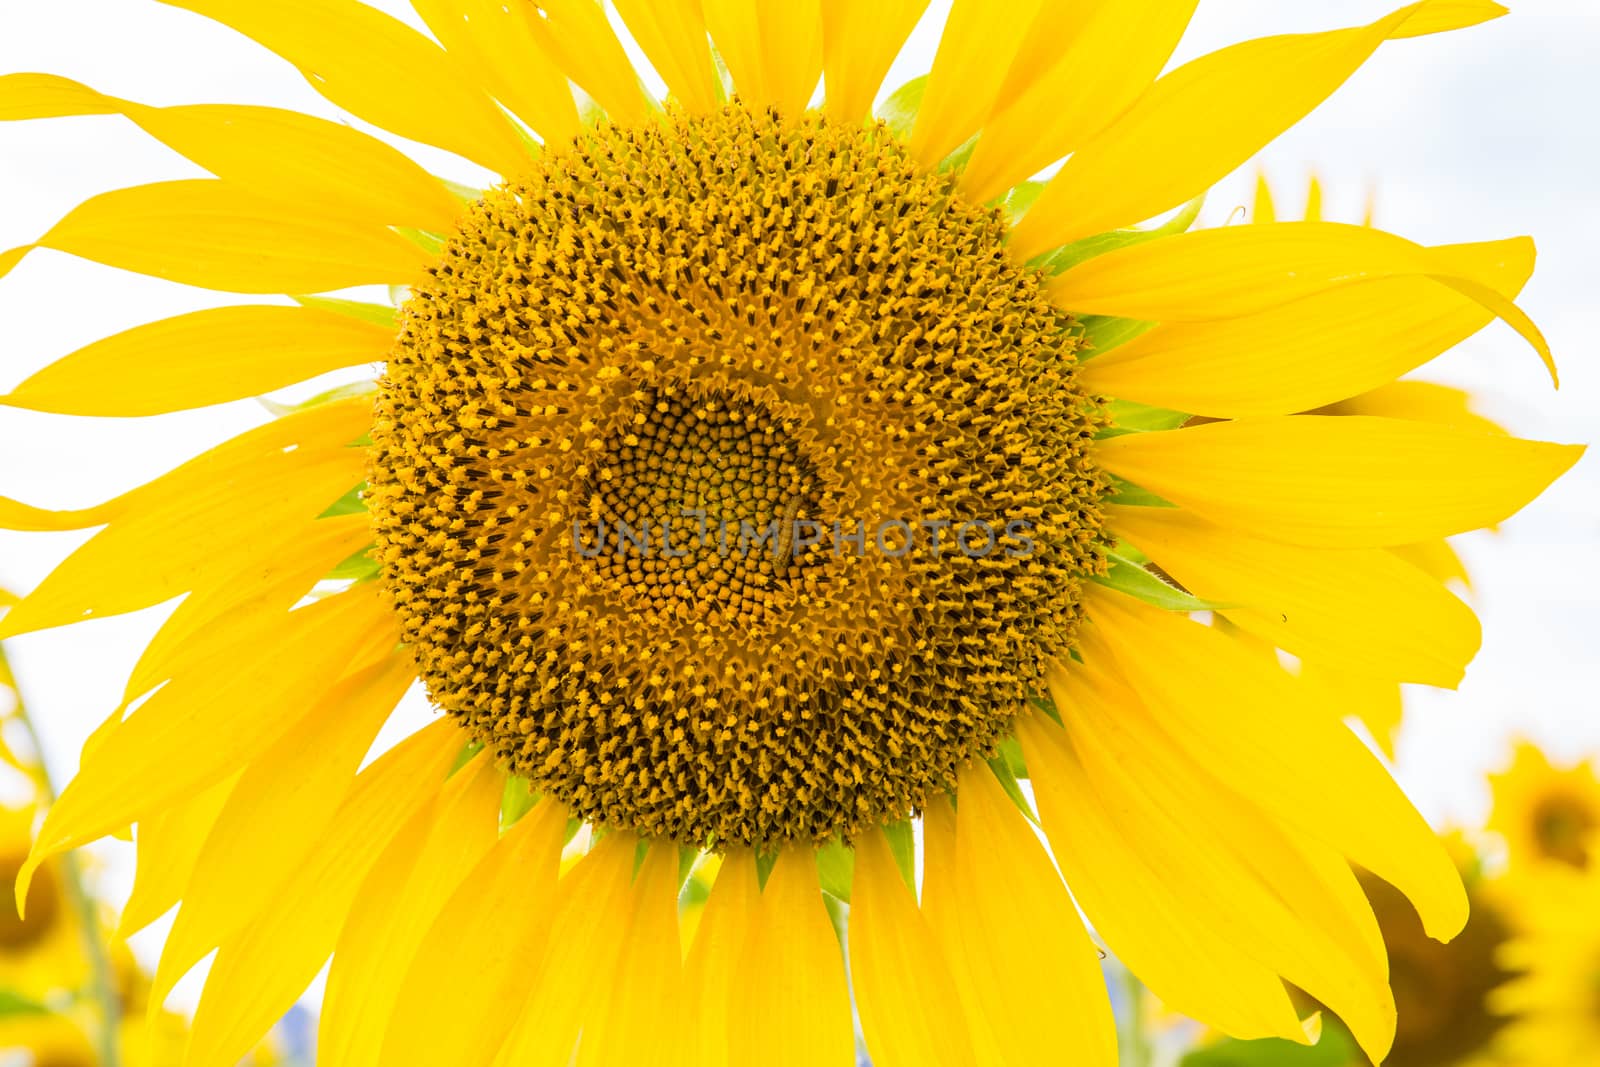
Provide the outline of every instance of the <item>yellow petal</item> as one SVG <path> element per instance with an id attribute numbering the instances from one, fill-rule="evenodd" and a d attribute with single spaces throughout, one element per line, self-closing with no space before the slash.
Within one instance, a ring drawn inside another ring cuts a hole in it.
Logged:
<path id="1" fill-rule="evenodd" d="M 1221 528 L 1175 508 L 1115 507 L 1108 516 L 1109 527 L 1141 549 L 1196 596 L 1233 607 L 1221 609 L 1231 622 L 1302 658 L 1347 666 L 1361 673 L 1399 681 L 1454 687 L 1481 643 L 1481 628 L 1470 608 L 1428 575 L 1383 549 L 1311 549 L 1260 538 L 1244 530 Z"/>
<path id="2" fill-rule="evenodd" d="M 107 265 L 202 288 L 244 293 L 318 292 L 369 284 L 411 284 L 429 263 L 424 250 L 392 231 L 336 212 L 314 212 L 291 201 L 265 197 L 219 180 L 183 180 L 126 188 L 102 194 L 80 204 L 34 244 Z"/>
<path id="3" fill-rule="evenodd" d="M 1321 221 L 1323 217 L 1322 207 L 1323 203 L 1323 196 L 1322 187 L 1319 179 L 1314 174 L 1310 179 L 1308 184 L 1307 201 L 1304 217 L 1305 221 Z"/>
<path id="4" fill-rule="evenodd" d="M 910 139 L 909 150 L 925 167 L 934 167 L 978 130 L 996 101 L 1013 60 L 1023 44 L 1031 23 L 1041 8 L 1041 0 L 955 0 L 947 18 Z"/>
<path id="5" fill-rule="evenodd" d="M 136 839 L 138 857 L 133 888 L 119 918 L 117 930 L 119 936 L 127 937 L 143 929 L 172 908 L 184 893 L 196 861 L 237 780 L 237 775 L 195 794 L 138 825 Z"/>
<path id="6" fill-rule="evenodd" d="M 1455 868 L 1434 834 L 1370 751 L 1346 727 L 1306 706 L 1287 674 L 1257 658 L 1225 634 L 1180 615 L 1164 612 L 1116 592 L 1094 593 L 1090 609 L 1096 624 L 1086 635 L 1083 656 L 1109 655 L 1174 738 L 1237 790 L 1311 837 L 1322 840 L 1406 893 L 1415 904 L 1431 936 L 1452 938 L 1465 922 L 1468 901 Z M 1224 727 L 1217 723 L 1219 709 L 1227 709 Z"/>
<path id="7" fill-rule="evenodd" d="M 857 841 L 848 930 L 852 984 L 866 1042 L 874 1064 L 880 1067 L 975 1067 L 977 1062 L 961 1019 L 961 1004 L 954 980 L 911 890 L 904 881 L 883 833 L 873 830 Z"/>
<path id="8" fill-rule="evenodd" d="M 81 546 L 0 622 L 0 637 L 145 608 L 201 586 L 219 573 L 234 573 L 287 545 L 362 477 L 363 453 L 349 445 L 365 432 L 371 398 L 330 405 L 292 415 L 243 434 L 107 505 L 116 516 L 111 525 Z"/>
<path id="9" fill-rule="evenodd" d="M 304 307 L 260 305 L 209 309 L 137 327 L 94 343 L 38 371 L 0 399 L 6 405 L 51 413 L 96 416 L 141 416 L 188 409 L 257 395 L 339 368 L 383 362 L 394 341 L 394 331 L 350 316 Z"/>
<path id="10" fill-rule="evenodd" d="M 156 108 L 104 95 L 68 79 L 46 74 L 25 73 L 0 76 L 0 118 L 33 118 L 113 112 L 123 114 L 160 141 L 239 189 L 282 200 L 299 202 L 383 226 L 407 226 L 447 233 L 461 213 L 461 206 L 445 186 L 399 150 L 347 125 L 277 108 L 228 105 L 203 105 Z"/>
<path id="11" fill-rule="evenodd" d="M 359 670 L 395 645 L 396 626 L 391 613 L 370 584 L 288 614 L 274 643 L 236 648 L 233 661 L 214 670 L 183 675 L 158 691 L 103 742 L 52 807 L 35 843 L 35 857 L 82 845 L 220 781 L 284 734 L 296 721 L 283 710 L 308 707 L 343 669 Z M 385 636 L 374 650 L 374 633 Z"/>
<path id="12" fill-rule="evenodd" d="M 1482 432 L 1503 434 L 1507 432 L 1503 426 L 1470 410 L 1474 399 L 1468 391 L 1418 379 L 1392 382 L 1319 409 L 1318 414 L 1365 415 L 1433 422 Z"/>
<path id="13" fill-rule="evenodd" d="M 793 844 L 782 848 L 754 910 L 743 966 L 735 973 L 728 1012 L 728 1061 L 730 1065 L 763 1063 L 776 1067 L 847 1067 L 855 1063 L 855 1042 L 848 989 L 840 947 L 823 900 L 812 848 Z"/>
<path id="14" fill-rule="evenodd" d="M 676 1033 L 683 1023 L 684 995 L 677 901 L 679 882 L 678 848 L 669 841 L 653 843 L 635 877 L 623 949 L 614 981 L 596 992 L 585 1023 L 576 1067 L 634 1067 L 647 1063 L 655 1067 L 687 1067 L 691 1063 Z"/>
<path id="15" fill-rule="evenodd" d="M 1166 323 L 1086 363 L 1081 371 L 1088 387 L 1116 397 L 1197 414 L 1230 417 L 1300 412 L 1377 387 L 1441 354 L 1491 322 L 1494 314 L 1463 294 L 1428 278 L 1409 276 L 1384 278 L 1330 289 L 1266 310 L 1221 320 Z M 1503 241 L 1430 250 L 1469 268 L 1477 279 L 1514 298 L 1531 274 L 1534 263 L 1533 243 L 1524 237 Z"/>
<path id="16" fill-rule="evenodd" d="M 1393 680 L 1350 668 L 1343 663 L 1307 660 L 1300 665 L 1299 678 L 1302 684 L 1311 688 L 1325 705 L 1339 715 L 1357 719 L 1365 726 L 1384 755 L 1392 762 L 1395 756 L 1395 745 L 1403 716 L 1402 690 Z"/>
<path id="17" fill-rule="evenodd" d="M 686 961 L 685 986 L 689 998 L 692 1062 L 703 1067 L 729 1067 L 729 1014 L 733 984 L 741 978 L 753 917 L 759 904 L 759 889 L 754 852 L 746 848 L 731 848 L 719 869 Z"/>
<path id="18" fill-rule="evenodd" d="M 404 848 L 403 870 L 385 870 L 387 856 L 376 865 L 357 896 L 367 905 L 353 910 L 339 935 L 323 1001 L 317 1045 L 319 1062 L 329 1067 L 375 1067 L 406 971 L 429 927 L 456 888 L 498 839 L 498 817 L 506 779 L 491 757 L 481 753 L 471 763 L 454 774 L 441 793 L 431 826 L 419 841 L 390 844 Z"/>
<path id="19" fill-rule="evenodd" d="M 155 986 L 161 994 L 205 955 L 249 922 L 269 901 L 326 828 L 353 785 L 361 761 L 387 717 L 416 675 L 408 656 L 395 652 L 339 681 L 273 745 L 250 763 L 197 857 L 185 887 L 184 904 L 166 939 Z"/>
<path id="20" fill-rule="evenodd" d="M 527 165 L 529 155 L 515 128 L 487 95 L 463 76 L 462 69 L 442 49 L 395 18 L 355 0 L 300 0 L 291 4 L 262 4 L 255 0 L 161 0 L 169 5 L 193 11 L 230 26 L 293 64 L 322 95 L 353 114 L 399 135 L 447 149 L 503 174 L 514 174 Z"/>
<path id="21" fill-rule="evenodd" d="M 468 74 L 481 80 L 483 87 L 548 143 L 562 141 L 579 133 L 581 125 L 568 80 L 553 58 L 542 49 L 527 14 L 499 0 L 412 0 L 412 5 L 433 34 Z"/>
<path id="22" fill-rule="evenodd" d="M 735 91 L 742 102 L 753 107 L 776 107 L 784 116 L 797 117 L 808 105 L 823 70 L 823 30 L 820 0 L 796 0 L 780 4 L 751 3 L 747 0 L 704 0 L 705 18 L 713 38 L 733 78 Z"/>
<path id="23" fill-rule="evenodd" d="M 263 640 L 280 625 L 283 615 L 304 597 L 321 578 L 371 540 L 370 522 L 364 513 L 317 520 L 297 528 L 293 551 L 276 552 L 266 561 L 245 560 L 237 571 L 221 574 L 183 599 L 143 650 L 124 690 L 125 706 L 167 680 L 229 652 L 229 642 L 252 634 Z"/>
<path id="24" fill-rule="evenodd" d="M 585 90 L 613 121 L 625 124 L 641 123 L 649 114 L 653 103 L 646 95 L 630 60 L 611 28 L 602 5 L 589 0 L 542 0 L 537 4 L 520 4 L 525 21 L 544 54 L 549 55 L 572 81 Z"/>
<path id="25" fill-rule="evenodd" d="M 717 108 L 720 88 L 708 41 L 705 19 L 700 0 L 617 0 L 616 7 L 624 22 L 673 95 L 691 114 L 711 111 Z"/>
<path id="26" fill-rule="evenodd" d="M 382 1048 L 382 1062 L 388 1067 L 433 1067 L 448 1062 L 489 1063 L 513 1022 L 528 971 L 543 957 L 556 890 L 557 868 L 567 813 L 556 801 L 545 799 L 513 826 L 473 869 L 440 912 L 406 970 Z"/>
<path id="27" fill-rule="evenodd" d="M 1089 1067 L 1109 1067 L 1117 1062 L 1115 1031 L 1097 953 L 1056 870 L 1022 814 L 1005 795 L 987 767 L 980 763 L 961 772 L 958 784 L 953 854 L 935 858 L 935 847 L 929 843 L 926 896 L 936 896 L 935 880 L 950 880 L 948 918 L 929 917 L 938 931 L 942 922 L 953 926 L 969 981 L 963 993 L 970 1017 L 977 1016 L 1000 1051 L 1000 1063 L 1020 1065 L 1049 1062 L 1062 1049 L 1073 1049 L 1074 1062 Z"/>
<path id="28" fill-rule="evenodd" d="M 1242 1040 L 1274 1036 L 1294 1041 L 1301 1037 L 1300 1021 L 1277 974 L 1254 959 L 1220 931 L 1200 921 L 1193 885 L 1175 878 L 1176 867 L 1150 864 L 1131 841 L 1148 828 L 1148 815 L 1123 797 L 1097 787 L 1066 732 L 1029 714 L 1019 721 L 1018 730 L 1040 814 L 1056 857 L 1077 901 L 1116 955 L 1168 1006 Z"/>
<path id="29" fill-rule="evenodd" d="M 1174 503 L 1229 529 L 1248 530 L 1266 538 L 1319 547 L 1371 547 L 1403 544 L 1497 524 L 1527 504 L 1582 456 L 1583 447 L 1530 441 L 1444 426 L 1362 416 L 1278 416 L 1214 423 L 1171 431 L 1121 435 L 1097 443 L 1096 458 L 1105 468 Z"/>
<path id="30" fill-rule="evenodd" d="M 1198 0 L 1103 0 L 1086 5 L 1087 14 L 1071 38 L 1053 38 L 1049 64 L 1021 94 L 989 118 L 961 179 L 963 189 L 974 201 L 985 202 L 1069 153 L 1131 106 L 1154 80 L 1173 53 L 1196 8 Z"/>
<path id="31" fill-rule="evenodd" d="M 1276 212 L 1270 186 L 1264 173 L 1258 173 L 1251 217 L 1251 222 L 1264 224 L 1276 221 Z"/>
<path id="32" fill-rule="evenodd" d="M 1439 539 L 1408 545 L 1391 546 L 1389 550 L 1408 562 L 1420 568 L 1442 583 L 1458 581 L 1470 589 L 1470 577 L 1460 556 L 1449 542 Z"/>
<path id="33" fill-rule="evenodd" d="M 1425 0 L 1363 27 L 1319 33 L 1277 36 L 1248 41 L 1194 60 L 1159 80 L 1112 125 L 1080 147 L 1043 192 L 1013 234 L 1017 254 L 1027 259 L 1061 243 L 1139 222 L 1188 201 L 1237 168 L 1318 105 L 1349 78 L 1386 39 L 1469 26 L 1504 13 L 1498 3 Z M 1409 22 L 1414 16 L 1440 15 L 1426 24 Z"/>
<path id="34" fill-rule="evenodd" d="M 108 523 L 120 509 L 116 501 L 91 508 L 66 511 L 55 511 L 34 507 L 8 498 L 0 497 L 0 529 L 25 532 L 55 532 L 86 529 Z"/>
<path id="35" fill-rule="evenodd" d="M 330 826 L 255 921 L 221 947 L 214 961 L 194 1020 L 184 1067 L 234 1067 L 307 986 L 324 963 L 370 869 L 397 834 L 414 823 L 426 826 L 448 770 L 466 738 L 452 722 L 441 720 L 399 744 L 363 772 Z"/>
<path id="36" fill-rule="evenodd" d="M 569 1067 L 586 1012 L 615 975 L 629 921 L 629 899 L 638 841 L 631 834 L 616 832 L 607 836 L 561 879 L 546 954 L 533 979 L 525 984 L 526 1002 L 496 1062 L 511 1067 Z"/>
<path id="37" fill-rule="evenodd" d="M 1165 322 L 1200 322 L 1254 314 L 1349 283 L 1392 278 L 1427 278 L 1458 292 L 1513 326 L 1537 350 L 1555 381 L 1556 368 L 1547 343 L 1529 318 L 1453 249 L 1431 250 L 1373 228 L 1326 222 L 1291 222 L 1200 230 L 1127 247 L 1091 259 L 1056 279 L 1050 286 L 1053 297 L 1073 312 Z"/>
<path id="38" fill-rule="evenodd" d="M 1395 1008 L 1388 984 L 1387 963 L 1372 915 L 1342 858 L 1273 819 L 1271 809 L 1248 802 L 1167 731 L 1163 714 L 1099 668 L 1114 668 L 1103 655 L 1092 655 L 1084 662 L 1064 663 L 1048 677 L 1049 688 L 1100 810 L 1113 813 L 1124 847 L 1178 891 L 1188 927 L 1221 935 L 1229 945 L 1336 1009 L 1380 1062 L 1395 1032 Z M 1258 990 L 1257 1014 L 1273 1019 L 1266 994 Z M 1099 860 L 1093 855 L 1068 861 L 1087 866 Z M 1237 1007 L 1223 1018 L 1238 1019 Z"/>
<path id="39" fill-rule="evenodd" d="M 846 122 L 857 122 L 869 116 L 883 80 L 909 35 L 928 6 L 928 0 L 886 0 L 866 5 L 850 0 L 822 0 L 825 107 L 829 115 Z"/>

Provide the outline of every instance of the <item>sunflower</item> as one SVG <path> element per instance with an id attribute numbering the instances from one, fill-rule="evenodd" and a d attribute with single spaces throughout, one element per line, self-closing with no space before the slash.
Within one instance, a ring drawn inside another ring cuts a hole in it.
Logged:
<path id="1" fill-rule="evenodd" d="M 1390 886 L 1368 876 L 1361 878 L 1387 944 L 1398 1013 L 1398 1028 L 1393 1049 L 1384 1063 L 1394 1067 L 1479 1067 L 1506 1062 L 1498 1046 L 1508 1019 L 1492 1010 L 1489 1002 L 1497 989 L 1512 976 L 1499 959 L 1514 930 L 1491 884 L 1485 883 L 1470 847 L 1459 834 L 1446 837 L 1447 846 L 1456 858 L 1472 903 L 1472 913 L 1462 933 L 1447 945 L 1428 939 L 1408 902 Z"/>
<path id="2" fill-rule="evenodd" d="M 56 863 L 41 865 L 28 888 L 25 910 L 20 912 L 11 892 L 0 906 L 0 988 L 35 1000 L 55 991 L 75 988 L 88 976 L 82 954 L 81 929 Z M 20 808 L 0 807 L 0 884 L 10 890 L 27 860 L 32 846 L 35 809 L 31 805 Z"/>
<path id="3" fill-rule="evenodd" d="M 1190 614 L 1207 606 L 1262 605 L 1282 648 L 1311 659 L 1353 659 L 1392 679 L 1453 686 L 1477 642 L 1461 602 L 1387 550 L 1502 521 L 1542 491 L 1582 450 L 1401 418 L 1296 415 L 1386 383 L 1500 317 L 1550 354 L 1511 296 L 1532 265 L 1527 239 L 1432 248 L 1368 228 L 1307 221 L 1182 233 L 1192 211 L 1150 230 L 1125 228 L 1186 204 L 1323 100 L 1387 40 L 1462 28 L 1504 13 L 1492 2 L 1424 0 L 1357 28 L 1244 42 L 1162 74 L 1195 3 L 954 3 L 929 72 L 870 109 L 923 3 L 522 0 L 414 0 L 431 38 L 355 0 L 181 0 L 286 58 L 327 98 L 377 129 L 454 152 L 504 176 L 487 191 L 447 185 L 375 135 L 293 113 L 235 106 L 148 107 L 41 73 L 0 78 L 0 117 L 121 114 L 215 175 L 104 193 L 0 261 L 1 272 L 43 247 L 191 285 L 294 300 L 214 309 L 111 336 L 24 381 L 5 402 L 62 414 L 135 416 L 237 399 L 343 367 L 385 362 L 379 381 L 318 396 L 104 505 L 65 513 L 0 500 L 11 529 L 101 529 L 9 614 L 0 636 L 129 611 L 181 597 L 43 827 L 32 863 L 136 822 L 140 879 L 124 925 L 133 930 L 181 901 L 156 977 L 156 998 L 214 949 L 185 1062 L 231 1065 L 329 961 L 319 1054 L 329 1064 L 452 1064 L 853 1063 L 853 1009 L 876 1064 L 1114 1063 L 1114 1031 L 1096 948 L 1073 906 L 1165 1001 L 1232 1034 L 1308 1040 L 1284 980 L 1334 1006 L 1377 1060 L 1395 1032 L 1381 941 L 1350 864 L 1397 885 L 1441 939 L 1462 929 L 1468 903 L 1449 857 L 1365 745 L 1270 665 Z M 362 766 L 398 697 L 418 678 L 442 716 Z M 692 942 L 681 944 L 679 886 L 706 851 L 721 857 Z M 401 286 L 399 308 L 328 295 L 374 282 Z M 642 88 L 619 24 L 670 90 L 664 103 Z M 1165 574 L 1220 575 L 1215 605 L 1162 580 Z"/>
<path id="4" fill-rule="evenodd" d="M 1490 777 L 1493 804 L 1487 828 L 1504 838 L 1511 868 L 1528 874 L 1558 866 L 1583 869 L 1591 865 L 1594 835 L 1600 832 L 1600 784 L 1591 761 L 1586 760 L 1566 768 L 1557 768 L 1537 745 L 1526 741 L 1517 744 L 1509 768 Z"/>
<path id="5" fill-rule="evenodd" d="M 1561 1065 L 1593 1062 L 1600 1049 L 1600 905 L 1600 871 L 1593 866 L 1580 872 L 1559 866 L 1542 878 L 1520 882 L 1519 937 L 1501 951 L 1502 963 L 1517 976 L 1496 991 L 1490 1003 L 1499 1013 L 1517 1018 L 1506 1032 L 1505 1047 L 1523 1063 Z"/>

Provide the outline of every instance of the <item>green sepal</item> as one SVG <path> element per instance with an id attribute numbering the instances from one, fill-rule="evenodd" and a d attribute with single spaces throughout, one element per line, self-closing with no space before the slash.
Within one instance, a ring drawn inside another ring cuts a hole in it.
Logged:
<path id="1" fill-rule="evenodd" d="M 1115 505 L 1170 508 L 1176 505 L 1143 488 L 1112 475 L 1111 479 L 1113 492 L 1105 502 Z"/>
<path id="2" fill-rule="evenodd" d="M 388 305 L 338 298 L 304 295 L 291 295 L 290 299 L 305 307 L 341 314 L 388 327 L 399 328 L 398 309 Z"/>
<path id="3" fill-rule="evenodd" d="M 1027 701 L 1031 707 L 1048 717 L 1059 726 L 1064 726 L 1059 710 L 1055 706 L 1053 699 L 1047 692 L 1043 694 L 1030 694 Z M 1081 658 L 1074 648 L 1067 653 L 1071 659 L 1077 662 L 1081 662 Z"/>
<path id="4" fill-rule="evenodd" d="M 1012 775 L 1018 779 L 1024 779 L 1029 778 L 1020 744 L 1016 736 L 1012 735 L 1003 740 L 998 746 L 996 758 L 1005 762 Z"/>
<path id="5" fill-rule="evenodd" d="M 1077 326 L 1084 343 L 1077 353 L 1078 362 L 1082 362 L 1127 343 L 1155 328 L 1158 323 L 1141 320 L 1106 316 L 1084 316 L 1078 319 Z"/>
<path id="6" fill-rule="evenodd" d="M 756 866 L 759 887 L 764 891 L 768 879 L 776 863 L 778 856 L 777 850 L 769 853 L 756 853 Z"/>
<path id="7" fill-rule="evenodd" d="M 680 893 L 691 876 L 695 866 L 701 855 L 700 849 L 684 846 L 679 846 L 679 855 L 678 885 Z"/>
<path id="8" fill-rule="evenodd" d="M 482 742 L 475 740 L 468 740 L 458 753 L 447 774 L 447 778 L 452 776 L 464 767 L 483 750 L 484 746 Z"/>
<path id="9" fill-rule="evenodd" d="M 1130 229 L 1116 230 L 1084 238 L 1062 246 L 1030 262 L 1049 273 L 1060 273 L 1099 255 L 1159 238 L 1185 232 L 1195 223 L 1203 205 L 1205 193 L 1190 202 L 1166 223 L 1147 229 Z"/>
<path id="10" fill-rule="evenodd" d="M 317 518 L 329 518 L 367 512 L 362 496 L 368 484 L 364 481 L 355 486 L 344 494 L 324 511 Z"/>
<path id="11" fill-rule="evenodd" d="M 430 255 L 437 256 L 443 252 L 446 244 L 446 236 L 433 232 L 411 227 L 396 227 L 395 232 L 411 241 Z"/>
<path id="12" fill-rule="evenodd" d="M 34 1000 L 14 990 L 5 989 L 0 991 L 0 1018 L 11 1016 L 33 1016 L 50 1014 L 50 1009 L 44 1004 Z"/>
<path id="13" fill-rule="evenodd" d="M 1224 610 L 1233 606 L 1200 599 L 1170 584 L 1142 566 L 1113 552 L 1107 552 L 1110 567 L 1104 576 L 1093 576 L 1091 580 L 1124 593 L 1164 610 L 1186 612 Z"/>
<path id="14" fill-rule="evenodd" d="M 1113 424 L 1095 435 L 1100 439 L 1131 433 L 1165 431 L 1179 428 L 1193 417 L 1188 413 L 1114 398 L 1104 406 Z"/>
<path id="15" fill-rule="evenodd" d="M 324 580 L 333 581 L 350 581 L 361 582 L 377 577 L 382 571 L 381 565 L 371 554 L 374 545 L 369 545 L 342 561 L 325 576 Z"/>
<path id="16" fill-rule="evenodd" d="M 471 186 L 435 176 L 438 181 L 453 195 L 467 205 L 482 199 L 485 191 Z M 532 145 L 534 150 L 532 154 L 536 157 L 542 152 L 542 145 L 533 140 Z"/>
<path id="17" fill-rule="evenodd" d="M 502 795 L 500 810 L 500 825 L 502 830 L 507 829 L 516 823 L 534 807 L 540 798 L 540 794 L 534 791 L 532 783 L 526 779 L 510 775 L 506 780 Z"/>
<path id="18" fill-rule="evenodd" d="M 1020 782 L 1004 759 L 998 756 L 988 761 L 988 765 L 1005 792 L 1016 806 L 1031 822 L 1038 824 L 1038 819 L 1020 786 Z"/>
<path id="19" fill-rule="evenodd" d="M 352 398 L 374 394 L 377 390 L 377 383 L 370 379 L 363 379 L 359 381 L 348 383 L 320 393 L 304 401 L 292 404 L 283 404 L 265 397 L 256 397 L 257 401 L 276 417 L 282 417 L 303 412 L 314 408 Z"/>
<path id="20" fill-rule="evenodd" d="M 909 141 L 927 87 L 928 75 L 921 75 L 900 86 L 881 104 L 876 115 L 900 141 Z"/>
<path id="21" fill-rule="evenodd" d="M 915 865 L 916 851 L 914 831 L 910 820 L 902 820 L 882 827 L 897 866 L 905 883 L 914 893 L 916 889 L 915 878 Z"/>
<path id="22" fill-rule="evenodd" d="M 821 888 L 827 893 L 845 903 L 849 903 L 853 881 L 854 850 L 835 838 L 816 851 L 816 861 Z"/>
<path id="23" fill-rule="evenodd" d="M 1008 223 L 1013 225 L 1020 220 L 1033 205 L 1046 186 L 1046 182 L 1029 180 L 1018 184 L 991 202 L 1002 210 Z"/>
<path id="24" fill-rule="evenodd" d="M 1188 1054 L 1180 1061 L 1179 1067 L 1345 1067 L 1349 1064 L 1362 1061 L 1354 1041 L 1340 1026 L 1325 1025 L 1320 1041 L 1308 1046 L 1277 1038 L 1250 1040 L 1225 1039 L 1215 1044 Z"/>

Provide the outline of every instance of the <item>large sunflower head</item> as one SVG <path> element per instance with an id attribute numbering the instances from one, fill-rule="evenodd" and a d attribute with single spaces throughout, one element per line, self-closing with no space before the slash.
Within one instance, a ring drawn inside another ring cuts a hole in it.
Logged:
<path id="1" fill-rule="evenodd" d="M 141 416 L 268 392 L 326 371 L 383 362 L 378 378 L 307 399 L 159 479 L 95 508 L 59 513 L 0 499 L 0 523 L 35 531 L 103 527 L 5 618 L 0 636 L 180 600 L 46 822 L 32 862 L 136 822 L 141 875 L 122 925 L 135 930 L 181 901 L 156 979 L 156 997 L 215 949 L 187 1056 L 190 1067 L 232 1064 L 330 957 L 320 1054 L 342 1065 L 697 1063 L 847 1064 L 855 1057 L 854 1016 L 877 1064 L 1114 1063 L 1116 1045 L 1096 949 L 1073 906 L 1166 1002 L 1236 1035 L 1307 1038 L 1284 981 L 1328 1002 L 1379 1060 L 1395 1034 L 1383 952 L 1351 864 L 1398 887 L 1436 938 L 1462 928 L 1467 902 L 1447 854 L 1330 701 L 1237 638 L 1394 684 L 1455 685 L 1479 641 L 1471 610 L 1409 560 L 1407 547 L 1504 520 L 1576 460 L 1579 450 L 1388 411 L 1311 413 L 1381 387 L 1500 317 L 1550 355 L 1514 299 L 1533 267 L 1526 239 L 1429 248 L 1371 228 L 1310 220 L 1190 231 L 1197 197 L 1335 89 L 1386 41 L 1463 28 L 1502 12 L 1488 1 L 1423 0 L 1365 26 L 1242 43 L 1163 74 L 1195 3 L 953 4 L 928 75 L 876 101 L 925 4 L 415 0 L 411 27 L 355 0 L 181 1 L 281 55 L 375 133 L 269 108 L 138 105 L 47 74 L 0 78 L 0 118 L 121 114 L 216 176 L 104 193 L 0 261 L 1 274 L 42 246 L 195 286 L 292 298 L 198 312 L 110 337 L 24 380 L 5 402 L 64 414 Z M 442 147 L 499 173 L 486 189 L 440 181 L 386 135 Z M 440 716 L 365 760 L 401 694 L 419 678 Z M 689 873 L 716 871 L 691 939 L 681 952 L 678 895 Z M 375 283 L 399 287 L 380 305 L 342 291 Z M 638 52 L 667 87 L 664 101 L 642 87 Z"/>

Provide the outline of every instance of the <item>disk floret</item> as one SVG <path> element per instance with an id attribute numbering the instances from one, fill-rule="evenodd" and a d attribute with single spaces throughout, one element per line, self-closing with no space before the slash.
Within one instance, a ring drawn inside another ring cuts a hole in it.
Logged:
<path id="1" fill-rule="evenodd" d="M 1104 479 L 1088 456 L 1102 413 L 1076 383 L 1073 322 L 1048 302 L 1036 275 L 1008 260 L 1000 215 L 961 202 L 948 175 L 921 173 L 884 127 L 839 126 L 812 114 L 797 122 L 733 106 L 707 117 L 673 115 L 641 128 L 601 125 L 472 205 L 427 282 L 411 297 L 382 388 L 373 433 L 370 502 L 388 587 L 432 697 L 521 775 L 586 819 L 688 844 L 820 841 L 908 815 L 970 760 L 991 755 L 1047 665 L 1071 648 L 1083 579 L 1098 568 Z"/>

